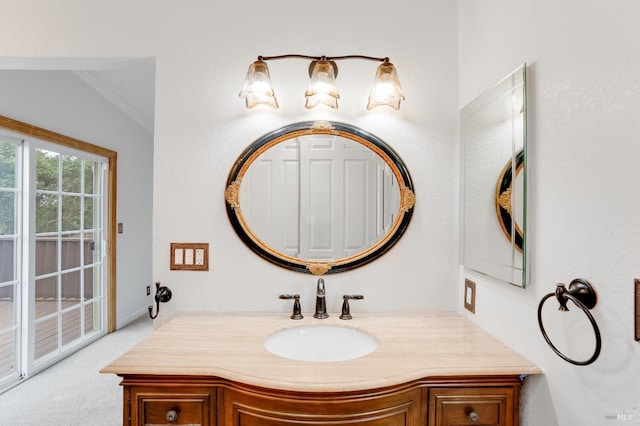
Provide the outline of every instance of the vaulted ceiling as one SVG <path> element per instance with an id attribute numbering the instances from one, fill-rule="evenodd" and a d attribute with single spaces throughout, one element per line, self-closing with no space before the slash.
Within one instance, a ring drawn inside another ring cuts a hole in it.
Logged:
<path id="1" fill-rule="evenodd" d="M 17 70 L 65 70 L 73 73 L 98 93 L 149 132 L 152 135 L 154 131 L 155 80 L 155 60 L 150 58 L 5 58 L 0 58 L 0 69 Z"/>

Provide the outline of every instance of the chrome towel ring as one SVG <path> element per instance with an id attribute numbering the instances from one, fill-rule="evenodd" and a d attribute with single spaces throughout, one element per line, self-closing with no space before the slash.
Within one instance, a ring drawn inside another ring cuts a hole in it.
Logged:
<path id="1" fill-rule="evenodd" d="M 587 280 L 576 278 L 569 284 L 568 289 L 564 283 L 557 284 L 555 293 L 550 293 L 543 297 L 540 302 L 538 308 L 538 321 L 540 329 L 544 338 L 553 351 L 564 360 L 575 365 L 588 365 L 594 362 L 600 354 L 602 341 L 600 332 L 597 324 L 593 316 L 590 311 L 597 303 L 597 295 L 595 289 Z M 577 361 L 570 358 L 565 355 L 557 349 L 548 336 L 544 328 L 542 320 L 542 308 L 546 300 L 555 295 L 560 305 L 559 311 L 569 311 L 566 300 L 570 300 L 586 314 L 594 329 L 596 340 L 596 345 L 594 353 L 588 360 L 582 361 Z"/>

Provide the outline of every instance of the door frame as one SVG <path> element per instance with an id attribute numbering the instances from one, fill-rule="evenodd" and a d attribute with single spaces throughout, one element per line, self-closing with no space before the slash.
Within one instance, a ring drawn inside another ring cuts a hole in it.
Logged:
<path id="1" fill-rule="evenodd" d="M 115 332 L 117 328 L 116 283 L 116 236 L 117 228 L 116 224 L 117 204 L 117 152 L 106 148 L 102 147 L 16 120 L 0 115 L 0 127 L 14 132 L 42 140 L 108 158 L 107 185 L 108 190 L 107 199 L 107 230 L 106 234 L 107 246 L 106 284 L 107 298 L 107 333 Z"/>

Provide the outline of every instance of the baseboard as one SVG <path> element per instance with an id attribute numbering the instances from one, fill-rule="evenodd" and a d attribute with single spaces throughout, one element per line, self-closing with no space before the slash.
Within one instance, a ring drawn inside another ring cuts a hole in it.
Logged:
<path id="1" fill-rule="evenodd" d="M 132 322 L 138 319 L 142 316 L 144 315 L 148 315 L 148 309 L 149 308 L 145 307 L 136 311 L 130 315 L 124 318 L 117 321 L 116 328 L 118 330 Z"/>

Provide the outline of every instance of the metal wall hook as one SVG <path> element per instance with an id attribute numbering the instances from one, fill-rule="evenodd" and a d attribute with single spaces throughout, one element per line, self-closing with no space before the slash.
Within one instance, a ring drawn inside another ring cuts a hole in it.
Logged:
<path id="1" fill-rule="evenodd" d="M 160 282 L 155 282 L 156 289 L 156 293 L 154 297 L 156 304 L 156 313 L 157 314 L 153 315 L 153 305 L 148 306 L 149 315 L 152 319 L 156 319 L 159 313 L 159 307 L 160 303 L 165 303 L 171 300 L 172 294 L 171 290 L 165 286 L 161 286 Z"/>
<path id="2" fill-rule="evenodd" d="M 587 280 L 576 278 L 569 284 L 568 289 L 564 283 L 557 283 L 555 292 L 545 295 L 541 300 L 538 307 L 538 321 L 540 329 L 544 338 L 553 351 L 564 360 L 575 365 L 587 365 L 593 363 L 599 356 L 601 349 L 601 335 L 597 324 L 590 310 L 597 305 L 597 294 L 594 287 Z M 555 295 L 560 305 L 559 310 L 564 312 L 569 311 L 566 300 L 570 300 L 586 314 L 593 327 L 596 339 L 596 345 L 594 353 L 588 360 L 582 361 L 576 361 L 566 356 L 555 347 L 548 336 L 544 328 L 542 320 L 542 309 L 545 301 Z"/>

